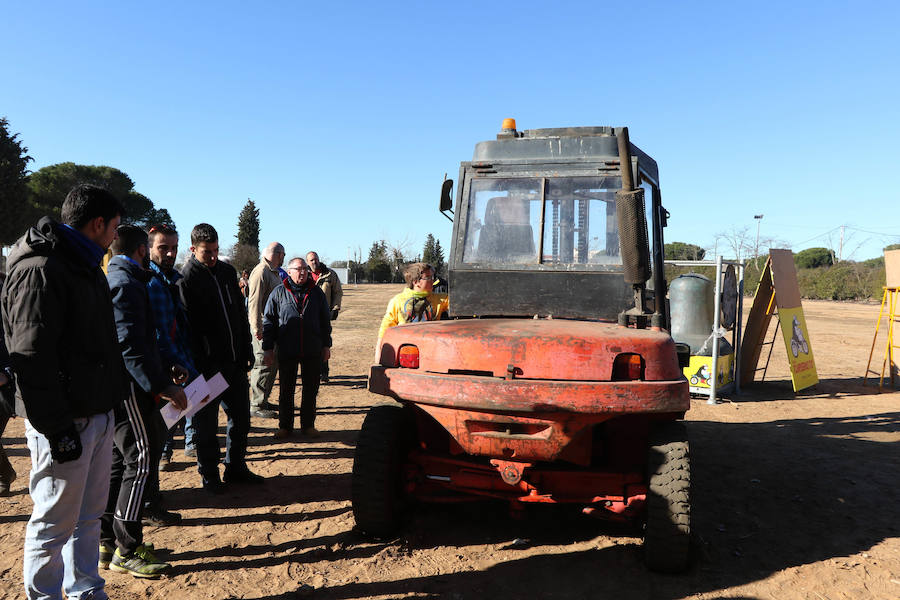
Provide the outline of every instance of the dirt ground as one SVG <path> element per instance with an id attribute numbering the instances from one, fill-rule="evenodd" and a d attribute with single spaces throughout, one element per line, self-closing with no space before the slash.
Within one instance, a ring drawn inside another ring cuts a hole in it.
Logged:
<path id="1" fill-rule="evenodd" d="M 694 598 L 838 600 L 900 597 L 900 393 L 861 385 L 879 306 L 806 301 L 804 307 L 820 381 L 813 390 L 796 395 L 792 392 L 783 342 L 777 342 L 765 381 L 746 388 L 744 393 L 716 406 L 696 398 L 688 415 L 693 461 L 693 556 L 691 570 L 677 577 L 649 573 L 641 563 L 640 541 L 634 529 L 593 520 L 574 511 L 535 508 L 522 520 L 513 520 L 502 505 L 419 506 L 399 539 L 373 544 L 354 533 L 349 497 L 354 442 L 368 407 L 386 400 L 364 389 L 379 320 L 388 299 L 399 286 L 347 286 L 340 318 L 336 323 L 332 383 L 322 388 L 319 398 L 321 439 L 274 440 L 275 421 L 254 419 L 247 459 L 253 470 L 269 478 L 265 486 L 233 489 L 221 497 L 203 493 L 194 463 L 175 450 L 176 470 L 162 474 L 162 489 L 169 507 L 184 514 L 182 526 L 145 529 L 146 540 L 165 550 L 173 568 L 168 577 L 150 582 L 104 570 L 110 598 L 222 599 L 359 598 L 571 598 L 668 599 Z M 21 597 L 23 533 L 32 505 L 26 490 L 29 461 L 21 418 L 10 422 L 4 441 L 19 476 L 10 498 L 0 499 L 0 598 Z M 875 353 L 880 367 L 884 337 Z"/>

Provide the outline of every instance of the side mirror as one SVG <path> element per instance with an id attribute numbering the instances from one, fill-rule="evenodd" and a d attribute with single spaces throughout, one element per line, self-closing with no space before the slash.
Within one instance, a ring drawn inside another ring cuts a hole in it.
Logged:
<path id="1" fill-rule="evenodd" d="M 452 198 L 451 194 L 454 182 L 452 179 L 445 179 L 442 184 L 442 187 L 439 207 L 441 212 L 451 211 L 452 206 Z"/>

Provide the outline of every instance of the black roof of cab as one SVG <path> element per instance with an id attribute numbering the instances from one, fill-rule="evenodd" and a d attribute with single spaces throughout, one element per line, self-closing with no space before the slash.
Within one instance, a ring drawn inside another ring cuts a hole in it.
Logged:
<path id="1" fill-rule="evenodd" d="M 610 126 L 592 127 L 548 128 L 519 131 L 503 129 L 496 139 L 476 143 L 472 162 L 499 162 L 520 163 L 561 161 L 570 163 L 578 160 L 592 161 L 603 160 L 618 161 L 618 153 L 616 129 Z M 639 170 L 657 186 L 659 181 L 656 161 L 632 143 L 631 148 L 632 156 L 637 158 Z"/>

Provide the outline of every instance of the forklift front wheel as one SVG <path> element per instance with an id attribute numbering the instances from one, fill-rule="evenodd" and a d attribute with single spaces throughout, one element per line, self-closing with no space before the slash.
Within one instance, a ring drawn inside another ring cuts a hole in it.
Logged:
<path id="1" fill-rule="evenodd" d="M 650 570 L 669 573 L 676 573 L 685 570 L 688 564 L 690 539 L 690 460 L 686 424 L 682 421 L 671 421 L 658 424 L 651 432 L 647 468 L 649 486 L 644 544 L 645 561 Z"/>
<path id="2" fill-rule="evenodd" d="M 372 407 L 365 419 L 357 441 L 352 472 L 351 505 L 357 527 L 362 533 L 377 538 L 389 537 L 398 529 L 407 504 L 403 478 L 403 466 L 414 439 L 414 422 L 404 407 L 384 405 Z"/>

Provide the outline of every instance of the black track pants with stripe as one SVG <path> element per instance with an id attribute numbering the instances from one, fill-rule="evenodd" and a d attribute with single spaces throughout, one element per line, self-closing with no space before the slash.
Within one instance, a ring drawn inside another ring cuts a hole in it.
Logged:
<path id="1" fill-rule="evenodd" d="M 115 426 L 110 488 L 107 508 L 101 520 L 101 542 L 111 545 L 115 543 L 123 555 L 129 554 L 143 543 L 142 526 L 141 521 L 145 494 L 148 490 L 151 478 L 157 475 L 161 449 L 161 439 L 162 433 L 156 413 L 157 409 L 152 399 L 131 383 L 129 397 L 115 408 Z"/>

